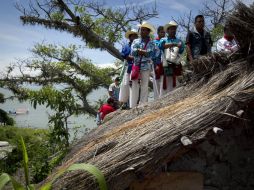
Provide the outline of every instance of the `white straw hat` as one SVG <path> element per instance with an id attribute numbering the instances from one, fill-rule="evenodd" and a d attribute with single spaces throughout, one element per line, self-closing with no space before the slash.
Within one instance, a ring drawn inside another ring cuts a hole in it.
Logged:
<path id="1" fill-rule="evenodd" d="M 164 26 L 164 30 L 167 31 L 168 28 L 172 26 L 174 26 L 178 27 L 178 24 L 174 21 L 170 21 L 169 23 Z"/>
<path id="2" fill-rule="evenodd" d="M 132 30 L 128 30 L 125 34 L 125 36 L 128 40 L 130 38 L 128 37 L 132 34 L 137 34 L 138 36 L 138 31 L 135 29 L 130 29 Z"/>
<path id="3" fill-rule="evenodd" d="M 141 27 L 146 28 L 150 29 L 150 33 L 155 33 L 156 31 L 153 25 L 149 24 L 149 23 L 145 21 L 143 22 L 141 23 L 143 24 L 138 24 L 138 27 L 143 28 Z"/>

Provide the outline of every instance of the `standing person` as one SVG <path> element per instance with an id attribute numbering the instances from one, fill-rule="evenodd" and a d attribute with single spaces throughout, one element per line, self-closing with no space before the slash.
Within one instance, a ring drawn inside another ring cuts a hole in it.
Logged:
<path id="1" fill-rule="evenodd" d="M 234 36 L 227 26 L 225 26 L 224 29 L 224 36 L 220 39 L 217 41 L 217 46 L 216 44 L 217 51 L 228 52 L 228 53 L 232 53 L 238 50 L 239 48 L 239 47 L 236 41 Z"/>
<path id="2" fill-rule="evenodd" d="M 187 54 L 187 61 L 191 62 L 190 63 L 195 59 L 202 55 L 206 55 L 206 54 L 211 52 L 212 42 L 210 33 L 204 29 L 205 25 L 204 15 L 197 15 L 195 18 L 194 28 L 190 31 L 188 33 L 186 38 L 186 42 L 187 48 L 186 46 Z"/>
<path id="3" fill-rule="evenodd" d="M 98 109 L 96 121 L 97 125 L 100 125 L 106 115 L 110 113 L 115 111 L 116 109 L 114 107 L 115 100 L 113 98 L 109 97 L 107 100 L 107 103 L 102 105 L 99 110 Z"/>
<path id="4" fill-rule="evenodd" d="M 161 38 L 165 37 L 165 33 L 164 28 L 163 26 L 159 26 L 157 29 L 157 35 L 158 35 L 156 39 L 154 40 L 155 44 L 155 48 L 153 60 L 154 72 L 153 74 L 155 75 L 153 80 L 154 80 L 153 84 L 154 94 L 154 99 L 157 99 L 160 95 L 160 84 L 162 83 L 163 75 L 163 69 L 161 55 L 162 57 L 162 51 L 159 47 Z"/>
<path id="5" fill-rule="evenodd" d="M 131 47 L 131 54 L 134 58 L 134 62 L 131 73 L 130 102 L 130 108 L 134 108 L 138 104 L 139 92 L 139 87 L 140 89 L 140 103 L 143 103 L 148 102 L 148 87 L 150 71 L 150 65 L 154 51 L 155 47 L 154 41 L 150 39 L 150 34 L 155 32 L 155 30 L 153 26 L 147 22 L 143 22 L 143 23 L 139 25 L 140 29 L 140 33 L 141 37 L 137 39 L 134 40 Z M 139 83 L 139 78 L 140 80 L 140 86 Z"/>
<path id="6" fill-rule="evenodd" d="M 163 67 L 164 71 L 163 82 L 161 83 L 160 90 L 160 95 L 162 96 L 169 92 L 173 90 L 173 89 L 176 85 L 176 76 L 177 76 L 181 75 L 181 71 L 180 54 L 182 54 L 184 50 L 184 44 L 180 39 L 176 37 L 176 32 L 178 25 L 175 21 L 170 21 L 169 23 L 164 26 L 164 30 L 168 33 L 166 37 L 161 39 L 160 44 L 160 48 L 163 52 Z"/>
<path id="7" fill-rule="evenodd" d="M 125 59 L 124 64 L 127 64 L 123 66 L 126 67 L 127 67 L 125 71 L 124 72 L 122 81 L 120 87 L 119 100 L 120 104 L 127 104 L 127 103 L 129 99 L 129 91 L 130 91 L 129 87 L 130 75 L 133 63 L 134 57 L 130 55 L 131 51 L 131 47 L 133 40 L 137 39 L 138 37 L 138 32 L 134 29 L 131 30 L 128 30 L 125 35 L 126 38 L 130 40 L 129 41 L 122 49 L 121 54 L 124 59 Z"/>
<path id="8" fill-rule="evenodd" d="M 115 100 L 115 103 L 118 104 L 119 94 L 120 88 L 119 84 L 120 82 L 120 78 L 118 77 L 116 77 L 114 81 L 109 87 L 108 91 L 109 97 L 110 97 Z"/>

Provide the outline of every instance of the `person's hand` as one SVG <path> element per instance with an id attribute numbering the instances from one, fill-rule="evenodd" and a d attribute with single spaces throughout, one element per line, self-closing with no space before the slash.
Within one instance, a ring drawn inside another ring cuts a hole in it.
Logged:
<path id="1" fill-rule="evenodd" d="M 157 64 L 155 68 L 155 73 L 159 73 L 160 69 L 160 68 Z"/>
<path id="2" fill-rule="evenodd" d="M 165 49 L 170 48 L 175 46 L 175 44 L 173 43 L 166 43 L 164 46 Z"/>
<path id="3" fill-rule="evenodd" d="M 138 52 L 139 55 L 144 56 L 146 54 L 146 50 L 139 49 Z"/>
<path id="4" fill-rule="evenodd" d="M 129 61 L 133 61 L 134 59 L 134 57 L 129 55 L 129 56 L 126 57 L 126 60 Z"/>
<path id="5" fill-rule="evenodd" d="M 182 45 L 182 43 L 180 42 L 177 44 L 175 45 L 180 49 Z"/>

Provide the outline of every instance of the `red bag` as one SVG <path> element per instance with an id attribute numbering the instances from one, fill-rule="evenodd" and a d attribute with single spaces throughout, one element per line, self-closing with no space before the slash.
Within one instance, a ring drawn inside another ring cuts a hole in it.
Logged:
<path id="1" fill-rule="evenodd" d="M 137 80 L 139 77 L 140 70 L 140 66 L 138 65 L 133 64 L 132 67 L 131 76 L 131 80 Z"/>

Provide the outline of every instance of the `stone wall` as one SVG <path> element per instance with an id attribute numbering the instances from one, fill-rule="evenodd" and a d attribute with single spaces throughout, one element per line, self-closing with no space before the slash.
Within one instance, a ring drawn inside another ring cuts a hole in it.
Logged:
<path id="1" fill-rule="evenodd" d="M 175 161 L 167 166 L 167 170 L 169 173 L 175 171 L 180 172 L 178 171 L 201 172 L 204 176 L 204 190 L 253 190 L 254 188 L 254 132 L 253 127 L 247 128 L 243 125 L 236 126 L 229 129 L 224 129 L 224 131 L 218 135 L 213 136 L 207 139 L 200 144 L 192 148 L 192 150 L 187 153 L 179 158 Z"/>

